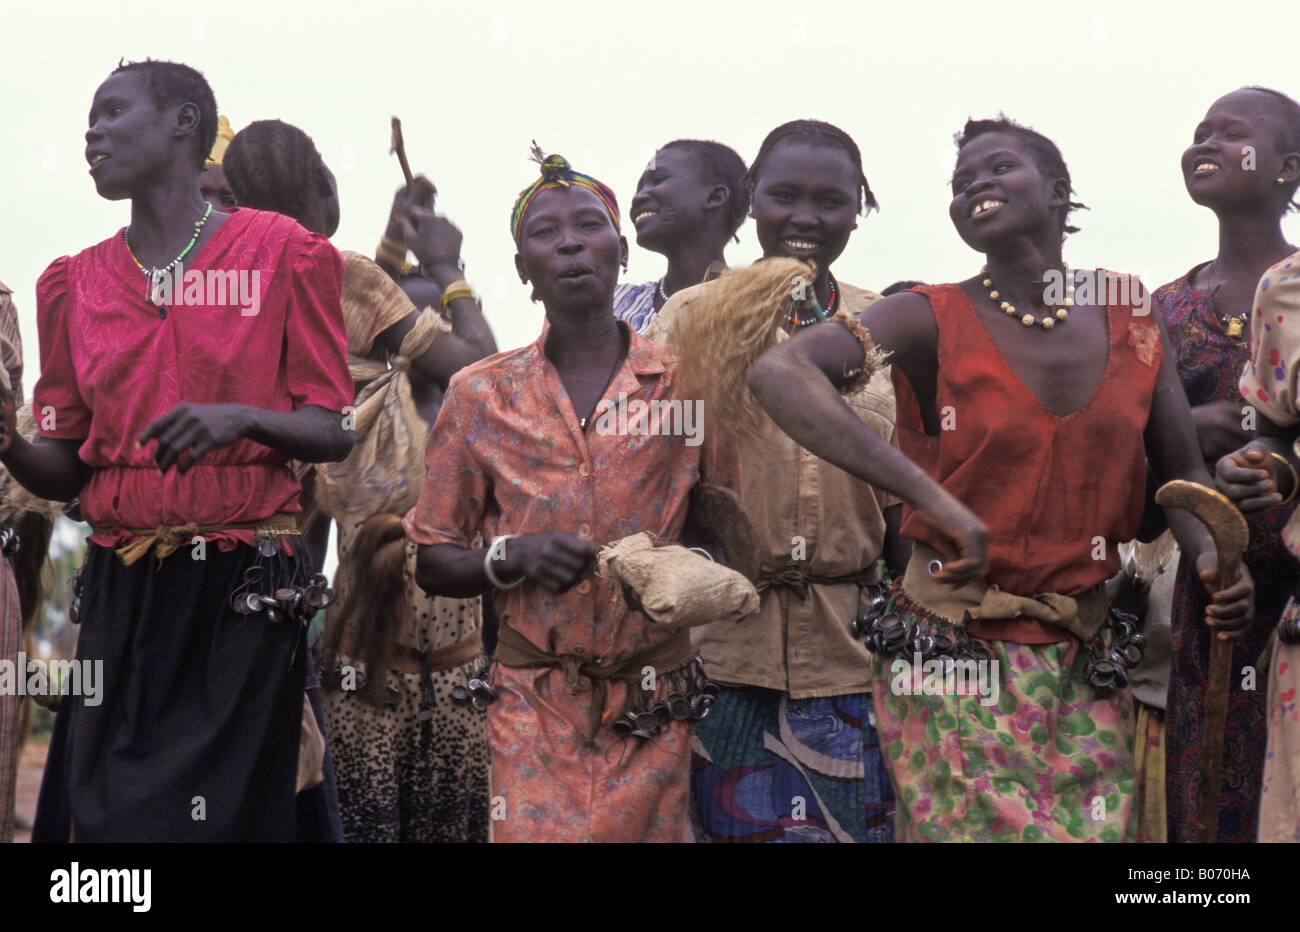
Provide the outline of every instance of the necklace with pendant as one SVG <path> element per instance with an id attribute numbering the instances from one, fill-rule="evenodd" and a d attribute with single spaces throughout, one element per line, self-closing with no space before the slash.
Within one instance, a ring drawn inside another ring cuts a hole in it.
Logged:
<path id="1" fill-rule="evenodd" d="M 835 313 L 838 303 L 838 289 L 834 278 L 828 274 L 829 295 L 826 309 L 824 310 L 817 304 L 814 296 L 813 302 L 814 318 L 808 319 L 800 318 L 795 310 L 791 310 L 786 317 L 786 323 L 792 325 L 795 330 L 817 323 L 826 321 Z"/>
<path id="2" fill-rule="evenodd" d="M 145 268 L 132 251 L 129 238 L 129 226 L 122 228 L 124 242 L 133 261 L 149 281 L 151 288 L 151 294 L 156 292 L 165 278 L 190 252 L 199 238 L 212 210 L 211 202 L 206 202 L 206 209 L 194 225 L 194 232 L 192 238 L 179 255 L 164 267 Z"/>

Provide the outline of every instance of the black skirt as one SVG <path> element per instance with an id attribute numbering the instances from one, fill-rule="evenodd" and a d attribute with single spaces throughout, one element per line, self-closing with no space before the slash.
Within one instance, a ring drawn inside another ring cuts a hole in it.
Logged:
<path id="1" fill-rule="evenodd" d="M 91 706 L 85 696 L 64 698 L 73 701 L 65 775 L 76 841 L 95 842 L 144 841 L 204 842 L 293 841 L 298 838 L 295 788 L 306 661 L 305 631 L 291 621 L 272 623 L 265 613 L 241 616 L 230 604 L 248 569 L 259 564 L 266 571 L 257 591 L 267 591 L 299 581 L 311 570 L 301 561 L 279 552 L 269 559 L 245 544 L 223 554 L 212 543 L 201 561 L 185 546 L 160 562 L 152 553 L 127 568 L 111 549 L 90 545 L 84 570 L 78 660 L 103 661 L 98 703 Z"/>

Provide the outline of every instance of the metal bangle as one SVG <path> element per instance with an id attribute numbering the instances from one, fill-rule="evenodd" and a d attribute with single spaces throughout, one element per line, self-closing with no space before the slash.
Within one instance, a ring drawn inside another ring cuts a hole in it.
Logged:
<path id="1" fill-rule="evenodd" d="M 704 548 L 696 547 L 691 547 L 687 550 L 698 553 L 707 558 L 711 562 L 716 562 L 713 556 Z"/>
<path id="2" fill-rule="evenodd" d="M 493 554 L 497 552 L 499 545 L 504 555 L 504 542 L 519 535 L 512 534 L 494 536 L 485 554 L 484 561 L 484 572 L 491 585 L 500 590 L 511 589 L 523 583 L 526 577 L 522 575 L 517 579 L 508 583 L 502 582 L 496 574 L 492 566 Z"/>
<path id="3" fill-rule="evenodd" d="M 441 309 L 445 313 L 450 303 L 461 298 L 468 298 L 472 300 L 477 300 L 472 289 L 465 280 L 461 279 L 448 285 L 444 290 L 441 300 Z"/>
<path id="4" fill-rule="evenodd" d="M 1292 464 L 1283 456 L 1275 452 L 1270 452 L 1270 456 L 1274 458 L 1285 466 L 1289 471 L 1293 481 L 1290 493 L 1275 507 L 1279 507 L 1286 504 L 1296 497 L 1297 491 L 1300 491 L 1300 474 Z"/>

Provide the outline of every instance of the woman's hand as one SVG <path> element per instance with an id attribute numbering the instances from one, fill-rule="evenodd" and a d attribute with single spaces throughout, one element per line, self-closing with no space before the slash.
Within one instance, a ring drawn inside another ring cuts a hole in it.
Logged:
<path id="1" fill-rule="evenodd" d="M 400 187 L 395 194 L 388 219 L 387 232 L 390 237 L 400 240 L 401 234 L 400 217 L 413 208 L 433 209 L 437 191 L 432 182 L 423 175 L 417 175 L 410 184 Z"/>
<path id="2" fill-rule="evenodd" d="M 917 507 L 917 515 L 924 524 L 940 536 L 938 551 L 944 567 L 933 576 L 938 580 L 957 586 L 982 579 L 988 573 L 987 527 L 977 516 L 953 496 L 936 486 L 938 493 L 933 500 Z"/>
<path id="3" fill-rule="evenodd" d="M 138 445 L 143 446 L 151 439 L 157 438 L 158 444 L 154 454 L 159 470 L 164 472 L 175 463 L 180 473 L 187 472 L 205 452 L 227 446 L 244 436 L 250 426 L 249 407 L 238 404 L 213 404 L 181 403 L 152 422 L 138 438 Z"/>
<path id="4" fill-rule="evenodd" d="M 1197 406 L 1191 409 L 1192 420 L 1202 455 L 1206 461 L 1214 461 L 1247 443 L 1252 435 L 1242 427 L 1241 402 L 1226 399 Z"/>
<path id="5" fill-rule="evenodd" d="M 549 531 L 515 537 L 505 541 L 503 547 L 504 553 L 495 574 L 504 582 L 510 582 L 521 576 L 554 592 L 564 592 L 574 585 L 593 560 L 595 551 L 591 542 L 567 532 Z"/>
<path id="6" fill-rule="evenodd" d="M 1221 457 L 1216 464 L 1216 488 L 1227 497 L 1245 514 L 1266 511 L 1278 505 L 1283 500 L 1278 488 L 1278 463 L 1270 454 L 1269 448 L 1262 441 L 1254 440 L 1237 450 Z"/>
<path id="7" fill-rule="evenodd" d="M 405 243 L 420 261 L 422 267 L 433 269 L 442 268 L 455 280 L 462 276 L 458 265 L 462 241 L 462 232 L 446 217 L 434 213 L 431 208 L 415 206 L 402 213 L 398 218 Z M 438 282 L 443 286 L 451 282 Z"/>
<path id="8" fill-rule="evenodd" d="M 1223 638 L 1236 639 L 1242 636 L 1253 620 L 1254 614 L 1254 581 L 1244 563 L 1240 567 L 1240 574 L 1236 582 L 1221 590 L 1215 590 L 1217 555 L 1212 548 L 1201 554 L 1196 563 L 1198 574 L 1206 588 L 1211 593 L 1212 601 L 1208 607 L 1206 623 Z"/>

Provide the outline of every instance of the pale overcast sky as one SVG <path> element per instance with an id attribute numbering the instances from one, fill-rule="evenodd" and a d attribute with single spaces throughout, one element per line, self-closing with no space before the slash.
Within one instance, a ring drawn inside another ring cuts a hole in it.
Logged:
<path id="1" fill-rule="evenodd" d="M 339 180 L 343 216 L 335 245 L 372 253 L 401 173 L 387 151 L 390 116 L 402 116 L 412 167 L 436 180 L 440 207 L 464 230 L 467 270 L 503 349 L 529 342 L 540 330 L 541 314 L 515 276 L 507 220 L 514 196 L 536 176 L 527 156 L 531 138 L 614 187 L 625 213 L 639 172 L 657 145 L 677 137 L 716 138 L 752 160 L 765 133 L 788 118 L 815 117 L 841 125 L 858 141 L 881 210 L 863 222 L 834 271 L 845 281 L 877 290 L 900 278 L 951 281 L 973 274 L 980 259 L 959 240 L 947 217 L 954 134 L 968 117 L 1005 113 L 1048 134 L 1062 147 L 1080 199 L 1093 208 L 1076 216 L 1084 231 L 1067 240 L 1067 262 L 1141 273 L 1151 287 L 1172 279 L 1216 251 L 1214 216 L 1190 203 L 1182 183 L 1178 158 L 1212 100 L 1246 83 L 1271 86 L 1300 98 L 1292 2 L 942 2 L 929 4 L 803 0 L 797 3 L 663 0 L 652 4 L 605 2 L 370 2 L 62 3 L 7 2 L 2 16 L 6 63 L 0 162 L 0 278 L 15 290 L 25 341 L 28 392 L 38 371 L 34 286 L 49 261 L 111 236 L 128 220 L 127 204 L 98 198 L 83 159 L 85 121 L 94 90 L 120 59 L 171 58 L 202 70 L 236 130 L 255 119 L 282 118 L 308 131 Z M 629 282 L 658 278 L 665 261 L 633 245 Z M 751 223 L 727 253 L 733 266 L 757 258 Z M 1285 227 L 1292 242 L 1300 242 L 1300 220 Z"/>

